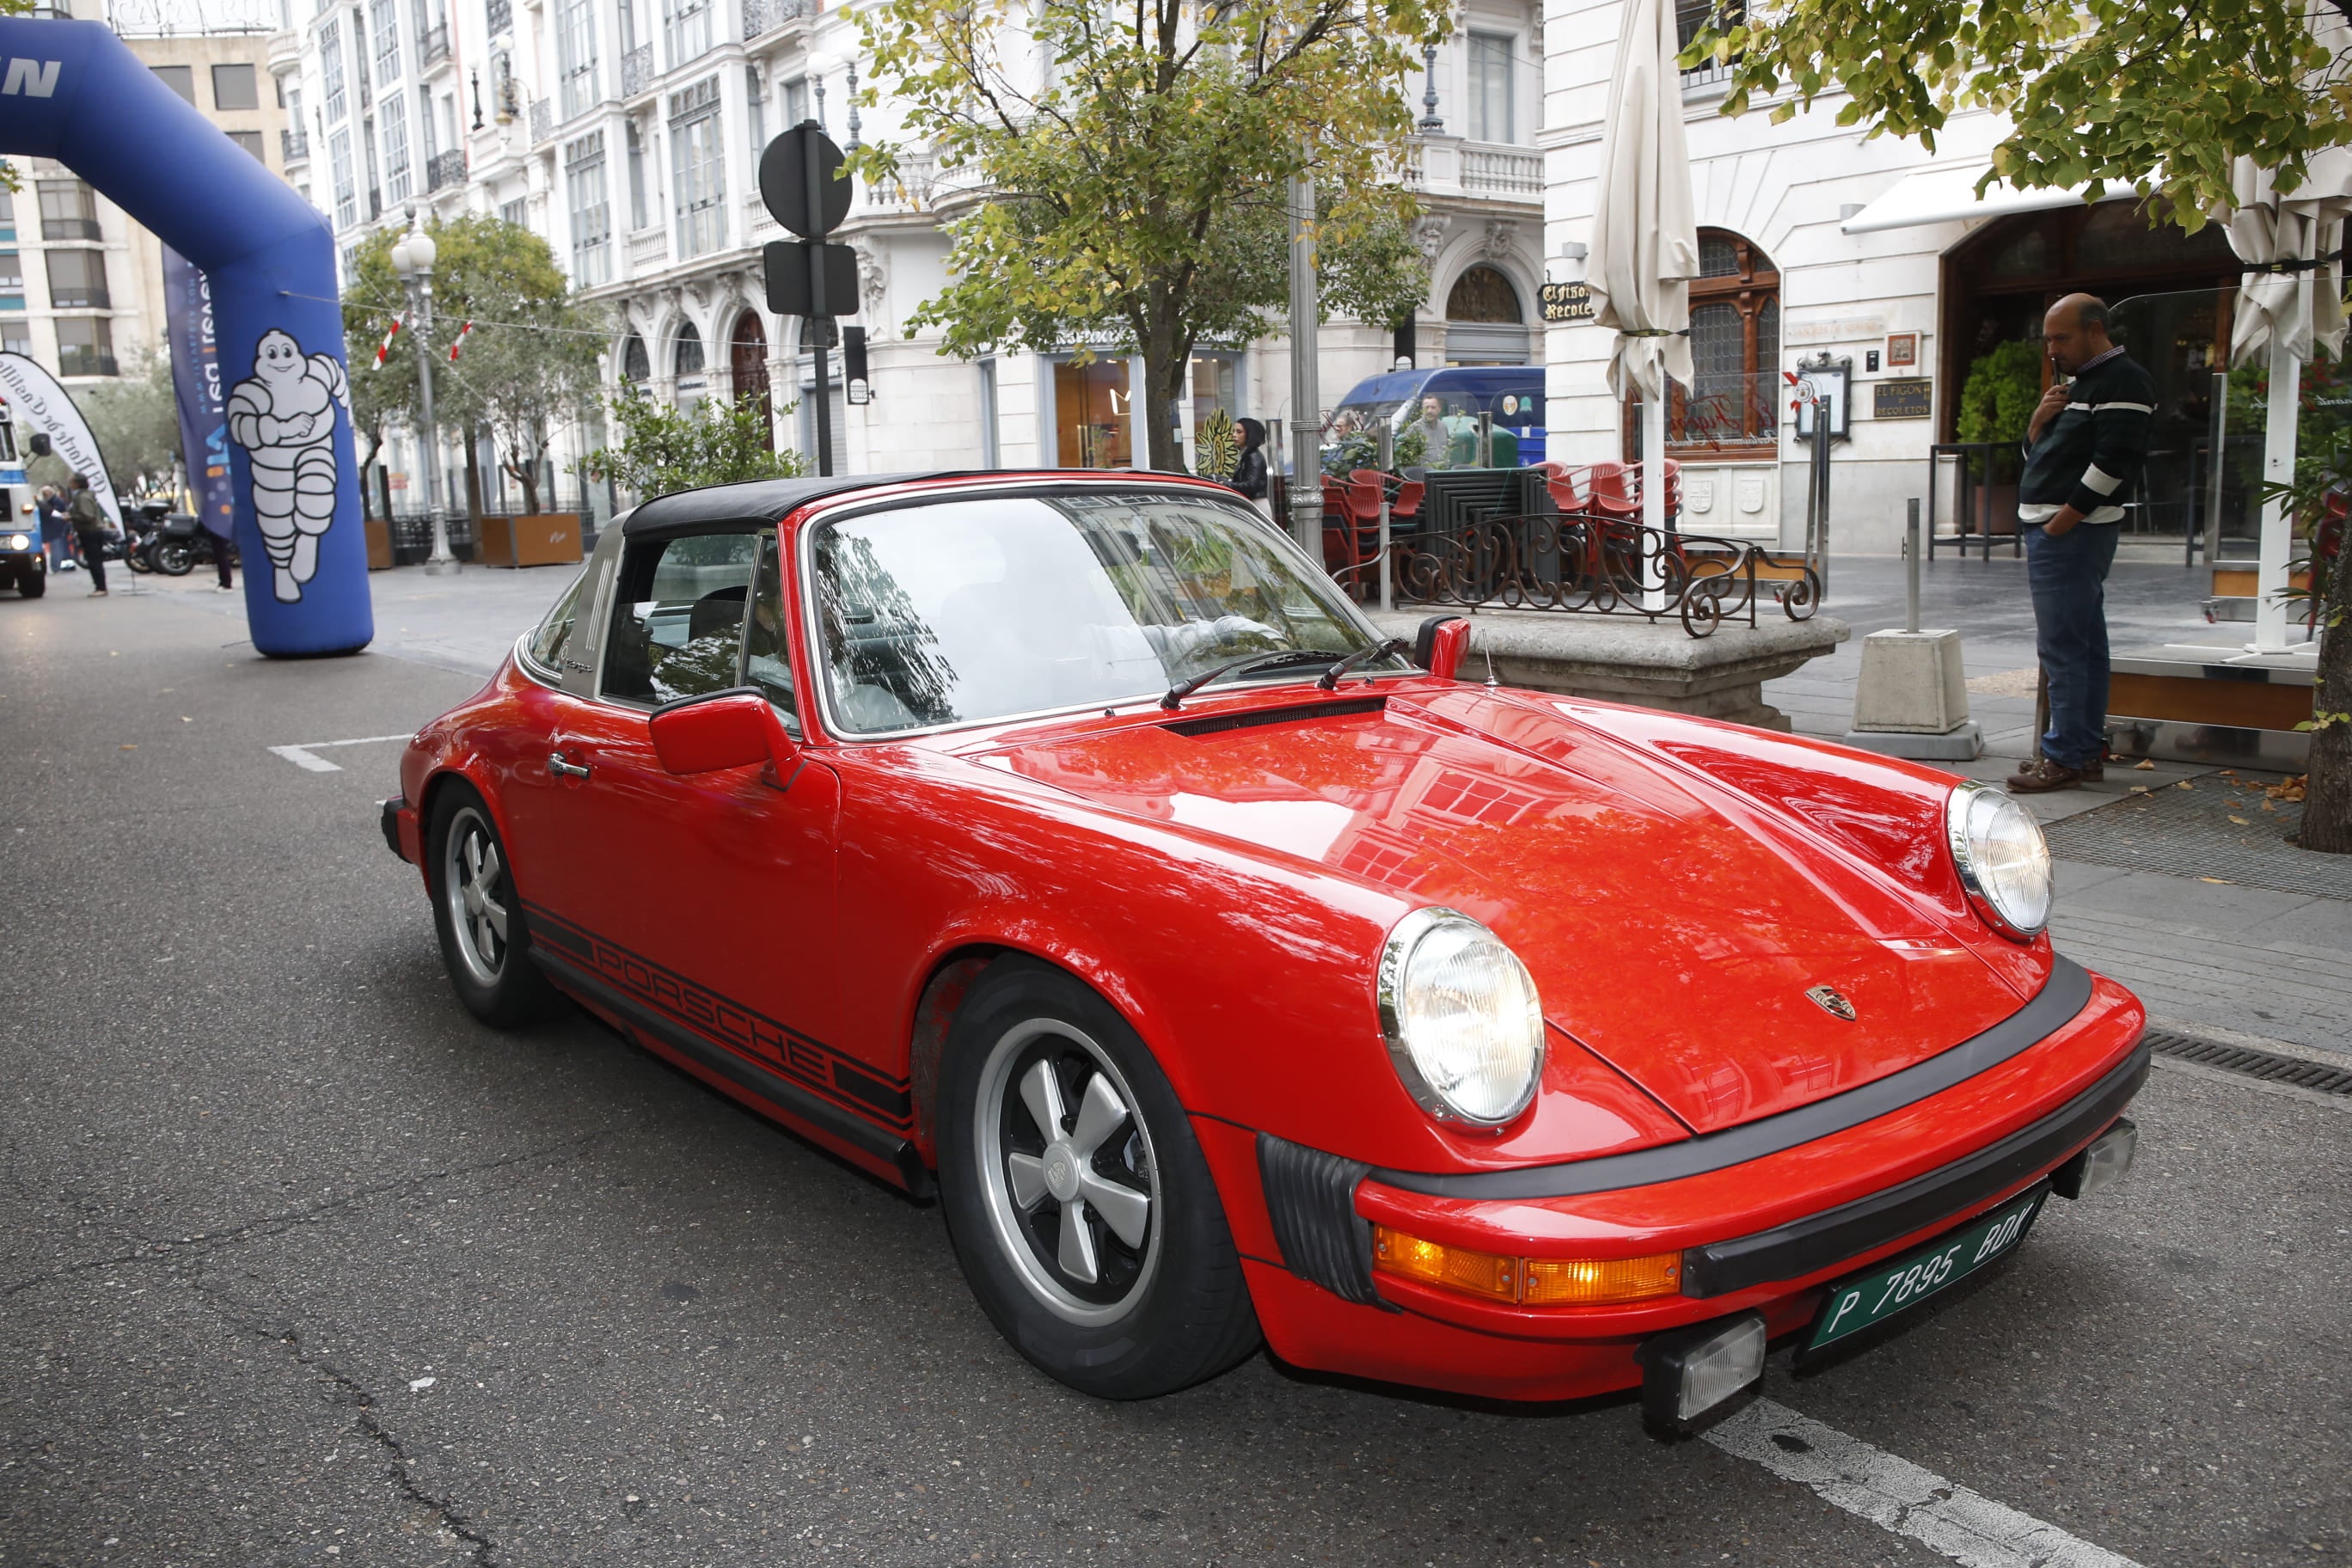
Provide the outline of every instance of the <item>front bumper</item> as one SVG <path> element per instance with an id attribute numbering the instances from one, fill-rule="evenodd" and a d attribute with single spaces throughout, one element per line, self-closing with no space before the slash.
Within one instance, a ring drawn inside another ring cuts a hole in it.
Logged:
<path id="1" fill-rule="evenodd" d="M 1435 1178 L 1403 1179 L 1257 1132 L 1246 1150 L 1263 1212 L 1236 1215 L 1236 1226 L 1272 1348 L 1300 1364 L 1504 1398 L 1559 1398 L 1630 1387 L 1643 1380 L 1637 1352 L 1649 1337 L 1746 1313 L 1759 1313 L 1775 1339 L 1803 1327 L 1830 1281 L 1963 1223 L 2064 1167 L 2116 1121 L 2148 1070 L 2138 1003 L 2115 984 L 2084 975 L 2084 1002 L 2032 1046 L 1939 1091 L 1821 1138 L 1689 1174 L 1612 1189 L 1489 1195 Z M 1531 1307 L 1483 1299 L 1372 1270 L 1370 1231 L 1374 1223 L 1451 1247 L 1536 1258 L 1625 1258 L 1680 1251 L 1682 1293 L 1606 1306 Z M 1203 1142 L 1227 1144 L 1221 1166 L 1243 1151 L 1218 1133 Z"/>
<path id="2" fill-rule="evenodd" d="M 419 845 L 420 831 L 417 815 L 402 796 L 396 795 L 380 802 L 380 827 L 388 847 L 396 858 L 413 864 L 422 864 Z"/>

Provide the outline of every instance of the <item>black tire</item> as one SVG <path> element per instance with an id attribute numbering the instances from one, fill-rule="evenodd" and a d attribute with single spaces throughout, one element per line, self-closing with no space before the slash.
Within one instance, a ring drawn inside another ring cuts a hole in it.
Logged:
<path id="1" fill-rule="evenodd" d="M 152 574 L 154 570 L 151 542 L 135 539 L 125 543 L 122 558 L 126 566 L 134 573 Z"/>
<path id="2" fill-rule="evenodd" d="M 502 839 L 482 798 L 469 784 L 450 782 L 435 793 L 425 840 L 431 900 L 444 965 L 461 1003 L 478 1018 L 499 1028 L 514 1027 L 545 1018 L 561 1007 L 561 998 L 530 955 L 530 936 Z M 479 900 L 468 889 L 480 889 Z"/>
<path id="3" fill-rule="evenodd" d="M 944 1052 L 940 1087 L 940 1179 L 945 1218 L 961 1268 L 984 1310 L 1011 1344 L 1044 1372 L 1079 1392 L 1114 1400 L 1168 1394 L 1225 1371 L 1254 1351 L 1260 1336 L 1240 1262 L 1213 1184 L 1181 1104 L 1146 1047 L 1114 1007 L 1065 972 L 1023 955 L 992 964 L 960 1009 Z M 1040 1065 L 1054 1077 L 1061 1125 L 1057 1141 L 1045 1139 L 1025 1085 Z M 1087 1237 L 1076 1248 L 1090 1281 L 1066 1269 L 1072 1225 Z M 1120 1237 L 1120 1220 L 1133 1226 L 1139 1204 L 1145 1215 L 1137 1246 Z M 1109 1131 L 1083 1148 L 1090 1111 Z M 1099 1109 L 1097 1081 L 1116 1110 Z"/>
<path id="4" fill-rule="evenodd" d="M 15 582 L 21 597 L 27 599 L 39 599 L 46 593 L 47 573 L 24 567 L 16 573 Z"/>
<path id="5" fill-rule="evenodd" d="M 159 574 L 173 577 L 185 576 L 192 570 L 194 563 L 193 549 L 187 544 L 175 542 L 167 542 L 158 545 L 154 552 L 154 567 Z"/>

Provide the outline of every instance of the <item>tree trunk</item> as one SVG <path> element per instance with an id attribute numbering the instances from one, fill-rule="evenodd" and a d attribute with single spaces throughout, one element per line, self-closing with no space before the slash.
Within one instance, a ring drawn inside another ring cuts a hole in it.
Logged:
<path id="1" fill-rule="evenodd" d="M 2319 726 L 2312 732 L 2304 818 L 2297 842 L 2305 850 L 2352 855 L 2352 548 L 2341 548 L 2331 568 L 2328 595 L 2318 616 L 2322 646 L 2314 693 L 2314 713 Z"/>
<path id="2" fill-rule="evenodd" d="M 476 430 L 469 426 L 464 429 L 464 436 L 468 515 L 478 525 L 483 510 L 483 495 L 478 458 L 479 438 Z"/>
<path id="3" fill-rule="evenodd" d="M 524 491 L 524 515 L 537 515 L 540 511 L 538 487 L 538 457 L 534 454 L 529 461 L 519 465 L 512 457 L 501 464 L 506 472 L 514 478 Z"/>
<path id="4" fill-rule="evenodd" d="M 1155 471 L 1185 472 L 1181 458 L 1181 442 L 1174 421 L 1180 415 L 1185 358 L 1178 346 L 1172 323 L 1153 322 L 1143 346 L 1147 465 Z"/>

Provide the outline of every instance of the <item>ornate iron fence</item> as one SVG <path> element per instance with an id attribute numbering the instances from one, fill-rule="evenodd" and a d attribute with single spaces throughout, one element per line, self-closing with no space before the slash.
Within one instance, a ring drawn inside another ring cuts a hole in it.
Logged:
<path id="1" fill-rule="evenodd" d="M 653 47 L 649 43 L 627 51 L 622 58 L 622 97 L 634 98 L 652 85 L 656 76 Z"/>
<path id="2" fill-rule="evenodd" d="M 303 132 L 291 129 L 281 129 L 280 132 L 282 163 L 290 165 L 307 162 L 309 154 L 307 134 Z"/>
<path id="3" fill-rule="evenodd" d="M 742 38 L 748 42 L 790 21 L 808 17 L 814 13 L 814 0 L 742 0 Z"/>
<path id="4" fill-rule="evenodd" d="M 466 155 L 463 150 L 454 148 L 433 154 L 426 162 L 425 189 L 428 193 L 464 184 L 467 173 Z"/>
<path id="5" fill-rule="evenodd" d="M 1748 626 L 1757 626 L 1759 600 L 1769 598 L 1793 622 L 1810 618 L 1821 601 L 1820 579 L 1810 563 L 1780 556 L 1755 542 L 1646 528 L 1637 522 L 1587 513 L 1480 516 L 1438 532 L 1400 532 L 1391 537 L 1392 585 L 1398 600 L 1429 605 L 1639 616 L 1652 622 L 1674 616 L 1694 638 L 1707 637 L 1728 620 L 1744 616 Z M 1380 562 L 1374 558 L 1334 574 L 1360 589 L 1373 587 Z M 1662 588 L 1660 608 L 1645 608 L 1645 584 Z"/>
<path id="6" fill-rule="evenodd" d="M 426 28 L 421 36 L 419 46 L 421 65 L 429 66 L 448 58 L 450 51 L 448 26 L 444 21 Z"/>

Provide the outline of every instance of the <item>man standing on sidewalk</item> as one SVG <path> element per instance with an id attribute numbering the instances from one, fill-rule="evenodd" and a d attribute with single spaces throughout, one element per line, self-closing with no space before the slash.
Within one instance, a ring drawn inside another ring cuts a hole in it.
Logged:
<path id="1" fill-rule="evenodd" d="M 2153 379 L 2108 338 L 2108 312 L 2104 301 L 2079 292 L 2062 299 L 2044 315 L 2044 344 L 2060 379 L 2046 392 L 2030 421 L 2018 515 L 2023 527 L 2040 663 L 2048 681 L 2049 728 L 2038 740 L 2037 754 L 2006 781 L 2014 793 L 2038 793 L 2074 787 L 2102 775 L 2110 667 L 2103 586 L 2116 554 L 2126 503 L 2133 499 L 2148 445 L 2155 399 Z"/>
<path id="2" fill-rule="evenodd" d="M 108 531 L 107 518 L 86 475 L 76 473 L 70 482 L 68 518 L 74 529 L 91 578 L 91 596 L 107 596 L 103 561 Z"/>

